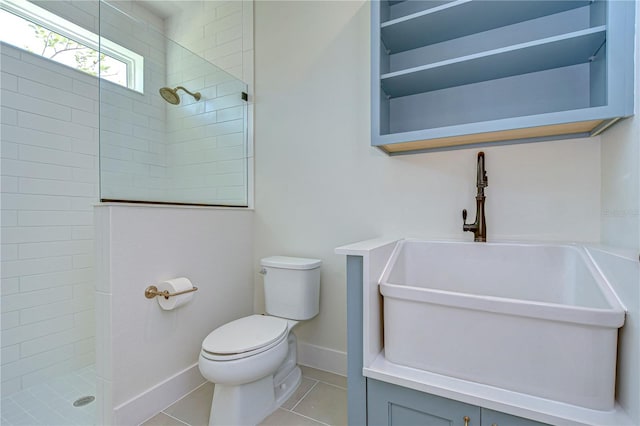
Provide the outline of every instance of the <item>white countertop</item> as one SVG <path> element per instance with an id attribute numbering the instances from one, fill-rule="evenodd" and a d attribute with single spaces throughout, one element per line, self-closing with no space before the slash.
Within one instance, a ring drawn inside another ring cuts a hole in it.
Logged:
<path id="1" fill-rule="evenodd" d="M 435 395 L 537 421 L 565 426 L 633 426 L 633 422 L 618 404 L 611 411 L 598 411 L 494 387 L 395 364 L 384 359 L 384 349 L 369 367 L 363 367 L 363 376 Z"/>
<path id="2" fill-rule="evenodd" d="M 377 248 L 390 244 L 396 243 L 400 239 L 394 238 L 376 238 L 368 240 L 361 241 L 341 246 L 336 248 L 335 251 L 336 254 L 349 255 L 357 255 L 362 256 Z"/>

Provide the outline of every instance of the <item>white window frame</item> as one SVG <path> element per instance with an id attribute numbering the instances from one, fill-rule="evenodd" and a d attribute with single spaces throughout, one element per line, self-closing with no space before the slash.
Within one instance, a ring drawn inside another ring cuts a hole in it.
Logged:
<path id="1" fill-rule="evenodd" d="M 127 87 L 140 93 L 144 93 L 144 57 L 112 41 L 98 35 L 26 0 L 1 0 L 2 8 L 11 13 L 46 28 L 94 50 L 125 63 L 127 67 Z"/>

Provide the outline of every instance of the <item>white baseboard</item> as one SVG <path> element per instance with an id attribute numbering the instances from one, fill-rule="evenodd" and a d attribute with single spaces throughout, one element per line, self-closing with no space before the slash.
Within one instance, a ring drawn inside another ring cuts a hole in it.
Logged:
<path id="1" fill-rule="evenodd" d="M 344 376 L 347 376 L 347 353 L 345 352 L 315 345 L 305 342 L 298 341 L 297 347 L 298 349 L 298 363 L 302 365 L 326 371 Z"/>
<path id="2" fill-rule="evenodd" d="M 137 425 L 152 417 L 173 403 L 198 387 L 206 381 L 200 374 L 197 362 L 195 364 L 178 373 L 126 402 L 118 406 L 113 409 L 113 425 Z"/>

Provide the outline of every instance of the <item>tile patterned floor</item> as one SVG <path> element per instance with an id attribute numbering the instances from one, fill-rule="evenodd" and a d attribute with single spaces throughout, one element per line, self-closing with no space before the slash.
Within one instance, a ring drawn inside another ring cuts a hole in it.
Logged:
<path id="1" fill-rule="evenodd" d="M 260 424 L 266 426 L 315 426 L 324 425 L 339 426 L 347 424 L 347 408 L 346 377 L 303 366 L 302 370 L 303 376 L 301 384 L 294 394 L 275 412 Z M 208 425 L 208 420 L 213 388 L 212 383 L 208 382 L 144 423 L 140 426 L 204 426 Z"/>
<path id="2" fill-rule="evenodd" d="M 95 396 L 96 389 L 95 382 L 95 367 L 91 365 L 74 372 L 26 389 L 3 398 L 0 406 L 2 426 L 24 425 L 31 426 L 39 425 L 56 426 L 85 426 L 94 424 L 96 401 L 81 407 L 74 407 L 73 402 L 77 399 L 84 396 Z"/>

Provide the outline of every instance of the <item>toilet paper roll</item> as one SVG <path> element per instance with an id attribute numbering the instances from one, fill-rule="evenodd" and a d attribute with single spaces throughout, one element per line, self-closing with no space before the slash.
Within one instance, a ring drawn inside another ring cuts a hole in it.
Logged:
<path id="1" fill-rule="evenodd" d="M 158 291 L 162 292 L 166 290 L 170 293 L 174 293 L 191 289 L 193 286 L 190 280 L 184 277 L 181 277 L 161 282 L 157 284 Z M 187 303 L 192 299 L 194 292 L 169 297 L 168 299 L 163 296 L 157 296 L 156 298 L 161 308 L 165 310 L 172 310 Z"/>

